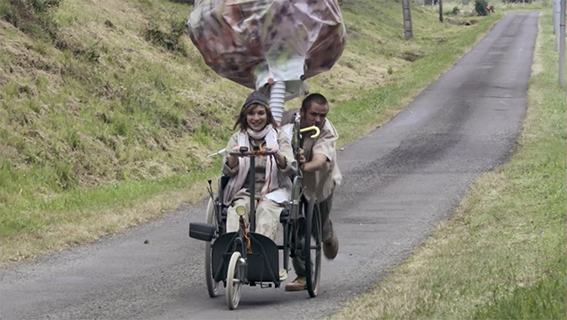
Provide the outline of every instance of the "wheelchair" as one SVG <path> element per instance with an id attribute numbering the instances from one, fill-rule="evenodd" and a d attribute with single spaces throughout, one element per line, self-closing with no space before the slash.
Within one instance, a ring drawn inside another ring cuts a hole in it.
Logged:
<path id="1" fill-rule="evenodd" d="M 208 293 L 211 298 L 218 296 L 221 281 L 226 289 L 226 299 L 229 310 L 237 309 L 241 296 L 242 285 L 279 288 L 282 282 L 279 275 L 280 259 L 286 272 L 290 270 L 289 259 L 298 256 L 305 260 L 307 290 L 310 297 L 317 297 L 321 270 L 322 231 L 321 218 L 315 200 L 308 200 L 303 193 L 303 176 L 300 169 L 292 178 L 292 192 L 290 201 L 286 203 L 280 215 L 280 221 L 283 231 L 283 238 L 280 244 L 261 234 L 255 233 L 255 218 L 256 208 L 254 190 L 250 190 L 250 204 L 249 221 L 244 221 L 243 213 L 236 210 L 240 220 L 239 230 L 235 232 L 226 232 L 227 211 L 228 206 L 224 205 L 223 192 L 230 178 L 222 175 L 218 180 L 218 193 L 214 194 L 211 186 L 212 181 L 208 180 L 208 189 L 210 197 L 207 207 L 205 223 L 189 223 L 189 237 L 205 241 L 205 277 Z M 255 157 L 272 155 L 268 152 L 257 150 L 249 150 L 245 147 L 236 152 L 230 152 L 231 156 L 250 157 L 249 180 L 255 182 Z M 295 158 L 299 159 L 299 141 L 301 133 L 315 130 L 314 138 L 319 134 L 319 128 L 312 127 L 299 130 L 299 115 L 295 114 L 291 141 Z"/>

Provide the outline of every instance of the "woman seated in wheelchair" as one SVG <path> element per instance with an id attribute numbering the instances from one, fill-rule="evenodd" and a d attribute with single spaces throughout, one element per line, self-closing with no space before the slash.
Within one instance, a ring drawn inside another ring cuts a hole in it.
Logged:
<path id="1" fill-rule="evenodd" d="M 285 202 L 290 201 L 292 182 L 289 176 L 297 171 L 297 163 L 294 157 L 290 142 L 286 134 L 277 128 L 267 98 L 258 91 L 254 91 L 247 98 L 242 108 L 234 127 L 240 129 L 231 136 L 224 153 L 222 170 L 230 179 L 224 191 L 224 205 L 228 206 L 226 232 L 236 232 L 239 228 L 239 216 L 235 209 L 240 206 L 245 208 L 245 221 L 248 221 L 248 212 L 250 212 L 250 197 L 249 188 L 254 187 L 256 201 L 256 228 L 255 232 L 263 235 L 275 241 L 276 235 L 280 222 L 279 218 Z M 231 156 L 230 152 L 238 151 L 243 146 L 248 147 L 248 151 L 258 146 L 261 150 L 276 152 L 276 156 L 257 157 L 255 163 L 255 181 L 249 181 L 250 158 Z M 286 278 L 281 269 L 279 278 Z"/>

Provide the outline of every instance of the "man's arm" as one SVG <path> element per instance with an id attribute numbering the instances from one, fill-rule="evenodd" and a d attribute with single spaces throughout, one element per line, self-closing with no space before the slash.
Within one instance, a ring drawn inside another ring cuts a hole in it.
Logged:
<path id="1" fill-rule="evenodd" d="M 311 161 L 303 163 L 302 168 L 303 172 L 314 172 L 320 170 L 327 162 L 331 162 L 334 158 L 333 156 L 335 152 L 335 143 L 337 139 L 337 136 L 334 130 L 330 130 L 326 126 L 321 132 L 321 134 L 313 146 L 312 153 L 313 155 Z"/>
<path id="2" fill-rule="evenodd" d="M 324 154 L 320 154 L 318 153 L 313 155 L 313 157 L 312 161 L 308 162 L 304 162 L 301 167 L 304 172 L 314 172 L 320 169 L 327 162 L 328 158 Z"/>

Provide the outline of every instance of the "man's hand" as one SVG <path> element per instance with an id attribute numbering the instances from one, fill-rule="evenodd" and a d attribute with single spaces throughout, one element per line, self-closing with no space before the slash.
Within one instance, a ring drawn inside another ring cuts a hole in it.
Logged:
<path id="1" fill-rule="evenodd" d="M 298 158 L 300 165 L 306 162 L 306 160 L 304 154 L 304 150 L 301 148 L 299 148 L 299 160 Z"/>

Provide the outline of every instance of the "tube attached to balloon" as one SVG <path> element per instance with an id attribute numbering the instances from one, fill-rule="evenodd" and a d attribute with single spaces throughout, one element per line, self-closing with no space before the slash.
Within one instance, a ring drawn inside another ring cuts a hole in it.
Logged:
<path id="1" fill-rule="evenodd" d="M 274 118 L 279 127 L 281 123 L 283 112 L 283 108 L 285 101 L 286 87 L 286 83 L 283 81 L 277 81 L 272 85 L 271 89 L 269 101 L 271 111 Z"/>

